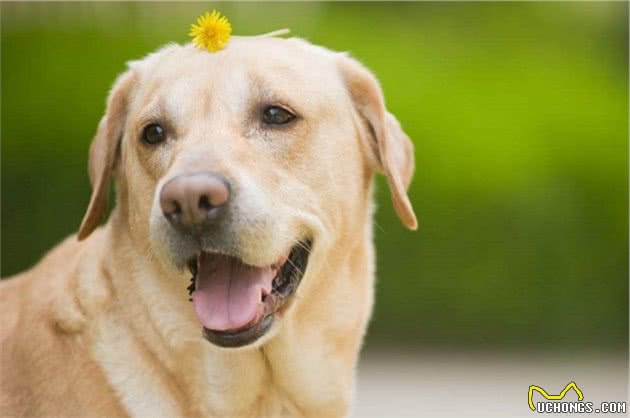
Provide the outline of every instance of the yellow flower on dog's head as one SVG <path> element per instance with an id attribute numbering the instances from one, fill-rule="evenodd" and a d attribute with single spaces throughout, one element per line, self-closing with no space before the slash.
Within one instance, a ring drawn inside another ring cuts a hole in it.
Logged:
<path id="1" fill-rule="evenodd" d="M 191 25 L 191 29 L 189 35 L 193 38 L 193 42 L 199 49 L 206 49 L 211 52 L 215 52 L 224 48 L 227 44 L 230 38 L 232 29 L 230 23 L 227 18 L 214 9 L 211 13 L 207 12 L 198 18 L 197 23 Z"/>

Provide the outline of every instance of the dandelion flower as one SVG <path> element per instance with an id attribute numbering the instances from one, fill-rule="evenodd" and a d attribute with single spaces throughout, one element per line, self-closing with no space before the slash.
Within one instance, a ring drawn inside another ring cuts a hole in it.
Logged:
<path id="1" fill-rule="evenodd" d="M 201 49 L 206 49 L 211 52 L 215 52 L 224 48 L 229 41 L 232 29 L 230 23 L 227 18 L 214 9 L 211 13 L 207 12 L 198 18 L 196 24 L 192 24 L 189 36 L 193 37 L 193 42 L 195 46 Z"/>

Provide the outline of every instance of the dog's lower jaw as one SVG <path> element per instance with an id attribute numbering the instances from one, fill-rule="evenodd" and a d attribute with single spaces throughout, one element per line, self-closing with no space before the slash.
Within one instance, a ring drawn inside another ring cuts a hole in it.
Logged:
<path id="1" fill-rule="evenodd" d="M 337 257 L 325 263 L 315 258 L 308 262 L 320 267 L 309 272 L 296 296 L 297 300 L 279 320 L 277 333 L 257 348 L 246 347 L 235 351 L 213 346 L 201 337 L 201 328 L 191 308 L 185 288 L 187 283 L 174 281 L 157 265 L 140 256 L 131 258 L 126 252 L 134 251 L 130 241 L 117 237 L 118 247 L 103 252 L 109 260 L 145 260 L 140 264 L 119 263 L 110 268 L 115 301 L 96 323 L 94 353 L 112 387 L 130 416 L 166 416 L 321 417 L 342 417 L 347 414 L 353 391 L 353 377 L 359 349 L 371 308 L 372 281 L 371 259 L 361 256 L 362 264 L 350 263 L 355 257 Z M 371 252 L 367 240 L 353 250 Z"/>

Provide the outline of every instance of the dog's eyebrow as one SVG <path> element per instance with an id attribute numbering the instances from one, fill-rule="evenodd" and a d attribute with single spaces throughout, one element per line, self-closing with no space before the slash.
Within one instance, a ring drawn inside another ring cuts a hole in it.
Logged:
<path id="1" fill-rule="evenodd" d="M 139 112 L 140 118 L 145 119 L 158 119 L 164 121 L 172 121 L 181 120 L 185 115 L 186 109 L 190 106 L 189 95 L 194 93 L 196 97 L 196 91 L 191 91 L 186 80 L 181 78 L 167 82 L 163 81 L 155 81 L 146 91 L 144 95 L 146 102 L 141 108 Z"/>
<path id="2" fill-rule="evenodd" d="M 134 131 L 138 132 L 147 125 L 151 123 L 159 123 L 169 130 L 175 132 L 177 127 L 175 123 L 175 120 L 168 110 L 165 99 L 162 97 L 155 97 L 146 105 L 141 109 L 134 123 Z M 178 135 L 182 132 L 176 132 Z"/>
<path id="3" fill-rule="evenodd" d="M 161 98 L 155 97 L 144 106 L 141 109 L 138 113 L 138 117 L 136 120 L 136 125 L 140 126 L 144 125 L 149 122 L 156 121 L 160 120 L 164 116 L 163 105 Z"/>
<path id="4" fill-rule="evenodd" d="M 252 72 L 248 74 L 250 86 L 250 91 L 252 91 L 254 97 L 258 98 L 257 100 L 266 104 L 281 104 L 290 108 L 296 112 L 302 113 L 302 110 L 298 103 L 291 99 L 291 95 L 289 91 L 285 91 L 280 84 L 278 87 L 271 84 L 277 84 L 264 79 L 257 74 Z"/>

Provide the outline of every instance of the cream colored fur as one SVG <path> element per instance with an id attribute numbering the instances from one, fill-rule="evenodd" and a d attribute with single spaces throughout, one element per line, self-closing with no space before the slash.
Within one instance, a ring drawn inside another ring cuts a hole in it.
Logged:
<path id="1" fill-rule="evenodd" d="M 393 117 L 386 110 L 378 82 L 362 65 L 343 54 L 332 52 L 297 39 L 234 38 L 225 50 L 212 54 L 189 46 L 170 45 L 131 65 L 112 88 L 106 112 L 90 150 L 90 177 L 94 191 L 78 235 L 67 238 L 32 269 L 0 284 L 1 358 L 0 415 L 26 417 L 345 417 L 350 411 L 356 362 L 373 304 L 374 254 L 372 239 L 372 178 L 375 171 L 386 174 L 395 208 L 405 226 L 416 228 L 416 221 L 406 193 L 413 171 L 413 146 Z M 201 170 L 223 173 L 236 181 L 240 195 L 235 207 L 239 221 L 230 226 L 245 262 L 261 265 L 275 261 L 302 235 L 313 237 L 314 246 L 304 278 L 290 304 L 279 313 L 269 334 L 251 347 L 228 349 L 216 347 L 203 339 L 186 291 L 190 275 L 175 265 L 174 253 L 156 196 L 162 184 L 177 174 Z M 291 107 L 302 117 L 286 129 L 270 132 L 258 129 L 257 106 L 271 101 Z M 149 148 L 138 139 L 142 125 L 153 118 L 168 119 L 173 133 L 167 144 Z M 107 193 L 112 176 L 116 180 L 117 204 L 105 226 L 98 227 L 107 206 Z"/>

